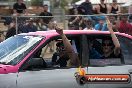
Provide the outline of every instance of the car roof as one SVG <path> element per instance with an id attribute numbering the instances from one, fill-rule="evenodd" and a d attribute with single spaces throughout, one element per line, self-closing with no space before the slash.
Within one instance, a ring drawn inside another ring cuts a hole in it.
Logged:
<path id="1" fill-rule="evenodd" d="M 64 30 L 64 34 L 110 34 L 110 32 L 108 31 L 104 31 L 90 30 Z M 35 35 L 47 37 L 52 37 L 53 36 L 60 35 L 54 30 L 50 30 L 48 31 L 39 31 L 26 33 L 22 33 L 19 35 Z M 132 39 L 132 36 L 124 33 L 115 32 L 115 34 L 121 35 L 129 38 Z"/>

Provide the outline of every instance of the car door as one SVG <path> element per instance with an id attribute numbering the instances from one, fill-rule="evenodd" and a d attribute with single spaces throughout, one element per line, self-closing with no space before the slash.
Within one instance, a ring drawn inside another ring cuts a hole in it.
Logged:
<path id="1" fill-rule="evenodd" d="M 72 68 L 70 69 L 58 69 L 46 70 L 36 71 L 32 71 L 20 72 L 19 75 L 18 80 L 17 78 L 18 82 L 18 88 L 86 88 L 86 85 L 79 85 L 76 81 L 76 79 L 74 75 L 77 69 L 76 68 Z"/>
<path id="2" fill-rule="evenodd" d="M 75 74 L 77 71 L 77 67 L 75 68 L 76 67 L 72 68 L 62 68 L 54 67 L 52 68 L 42 68 L 38 69 L 26 70 L 21 70 L 18 75 L 17 82 L 18 85 L 16 86 L 19 88 L 87 88 L 87 85 L 82 85 L 78 84 L 76 78 L 75 79 Z M 31 62 L 31 63 L 36 62 L 37 64 L 37 61 L 33 61 L 33 58 Z M 82 44 L 81 42 L 80 47 L 82 47 L 83 42 Z M 50 64 L 48 60 L 47 62 L 46 59 L 45 59 L 46 62 Z M 84 69 L 86 70 L 87 69 L 84 65 Z M 79 52 L 82 52 L 82 50 L 81 48 Z M 80 57 L 82 56 L 81 54 L 83 53 L 80 53 Z M 46 54 L 45 58 L 47 58 L 46 56 L 48 55 Z M 70 37 L 71 38 L 72 38 L 71 34 Z M 51 40 L 46 40 L 49 41 Z M 42 63 L 38 64 L 39 65 Z M 80 38 L 80 35 L 79 36 Z M 84 55 L 83 56 L 84 58 Z"/>
<path id="3" fill-rule="evenodd" d="M 88 69 L 87 74 L 102 74 L 100 75 L 105 74 L 103 75 L 111 74 L 109 75 L 114 74 L 125 74 L 130 76 L 129 80 L 130 79 L 132 78 L 131 72 L 132 66 L 132 65 L 129 64 L 132 64 L 132 46 L 131 48 L 132 44 L 132 40 L 124 37 L 122 36 L 118 36 L 119 41 L 120 41 L 122 53 L 123 55 L 123 57 L 119 59 L 113 58 L 115 59 L 111 58 L 113 59 L 93 59 L 89 58 L 89 65 Z M 116 83 L 112 82 L 114 83 L 108 82 L 110 83 L 104 82 L 100 83 L 96 82 L 97 83 L 92 82 L 94 83 L 89 83 L 88 86 L 88 88 L 106 88 L 107 85 L 107 88 L 131 88 L 132 86 L 131 80 L 130 82 L 128 83 L 119 83 L 121 82 Z M 99 39 L 104 38 L 109 36 L 110 35 L 106 35 L 100 34 L 102 35 L 85 35 L 87 36 L 89 41 L 91 40 L 89 39 L 93 39 L 95 38 Z M 98 46 L 100 46 L 97 43 L 95 44 Z M 100 40 L 97 41 L 100 42 Z"/>
<path id="4" fill-rule="evenodd" d="M 17 77 L 18 73 L 12 73 L 8 74 L 0 74 L 0 88 L 17 88 Z"/>

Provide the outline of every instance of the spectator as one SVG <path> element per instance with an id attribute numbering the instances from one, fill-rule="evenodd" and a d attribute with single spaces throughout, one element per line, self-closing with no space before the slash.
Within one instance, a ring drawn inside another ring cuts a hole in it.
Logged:
<path id="1" fill-rule="evenodd" d="M 109 19 L 112 24 L 113 31 L 116 32 L 118 31 L 118 28 L 116 24 L 119 19 L 118 17 L 116 20 L 116 16 L 112 15 L 111 16 L 110 14 Z"/>
<path id="2" fill-rule="evenodd" d="M 121 21 L 117 22 L 116 25 L 118 26 L 118 30 L 119 32 L 128 34 L 132 35 L 132 26 L 128 21 L 128 16 L 126 15 L 122 15 L 121 17 Z"/>
<path id="3" fill-rule="evenodd" d="M 117 4 L 117 0 L 113 0 L 112 4 L 109 9 L 110 10 L 109 13 L 118 14 L 121 12 L 120 6 Z"/>
<path id="4" fill-rule="evenodd" d="M 4 41 L 4 36 L 3 33 L 5 32 L 0 32 L 0 43 Z"/>
<path id="5" fill-rule="evenodd" d="M 79 30 L 84 30 L 82 29 L 86 28 L 85 19 L 90 19 L 86 17 L 82 17 L 82 18 L 79 23 Z"/>
<path id="6" fill-rule="evenodd" d="M 128 9 L 129 17 L 129 22 L 132 22 L 132 4 L 131 4 Z"/>
<path id="7" fill-rule="evenodd" d="M 86 27 L 82 30 L 94 30 L 93 25 L 93 21 L 91 19 L 85 18 L 84 19 L 84 23 Z"/>
<path id="8" fill-rule="evenodd" d="M 49 22 L 48 27 L 47 31 L 48 30 L 54 30 L 54 24 L 57 22 L 55 21 L 53 22 Z"/>
<path id="9" fill-rule="evenodd" d="M 93 14 L 98 14 L 98 12 L 97 9 L 98 11 L 97 7 L 94 7 L 93 10 Z"/>
<path id="10" fill-rule="evenodd" d="M 32 18 L 30 18 L 30 21 L 29 19 L 27 24 L 23 26 L 24 27 L 20 29 L 20 32 L 24 33 L 33 32 L 37 31 L 37 27 L 32 23 L 34 22 Z"/>
<path id="11" fill-rule="evenodd" d="M 10 25 L 10 26 L 6 34 L 5 39 L 6 39 L 12 36 L 16 35 L 16 26 L 15 22 L 12 22 Z"/>
<path id="12" fill-rule="evenodd" d="M 4 23 L 4 25 L 9 27 L 10 23 L 12 23 L 12 18 L 10 17 L 1 17 L 1 19 L 5 20 Z"/>
<path id="13" fill-rule="evenodd" d="M 27 15 L 27 9 L 26 5 L 23 0 L 18 0 L 16 1 L 18 2 L 14 3 L 13 8 L 13 16 Z M 23 17 L 19 17 L 18 16 L 17 21 L 18 28 L 22 28 L 23 24 L 24 25 L 27 18 Z"/>
<path id="14" fill-rule="evenodd" d="M 90 1 L 89 0 L 85 0 L 85 2 L 84 2 L 79 6 L 81 10 L 84 14 L 85 15 L 92 15 L 93 13 L 93 7 Z"/>
<path id="15" fill-rule="evenodd" d="M 47 30 L 48 24 L 52 19 L 54 17 L 42 17 L 40 20 L 41 23 L 43 27 L 42 28 L 42 29 Z M 43 8 L 43 12 L 41 12 L 39 16 L 53 16 L 52 13 L 48 12 L 48 5 L 44 5 Z"/>
<path id="16" fill-rule="evenodd" d="M 69 10 L 69 14 L 72 15 L 73 15 L 71 18 L 70 16 L 70 19 L 68 21 L 68 26 L 70 30 L 74 29 L 72 30 L 78 30 L 79 28 L 79 23 L 82 17 L 78 16 L 74 16 L 74 15 L 79 15 L 78 13 L 78 9 L 77 8 L 73 8 Z"/>
<path id="17" fill-rule="evenodd" d="M 108 29 L 107 28 L 107 24 L 105 23 L 105 19 L 100 17 L 99 19 L 99 23 L 95 25 L 95 30 L 103 31 L 107 31 Z"/>
<path id="18" fill-rule="evenodd" d="M 108 13 L 108 6 L 103 2 L 106 0 L 100 0 L 100 4 L 98 4 L 96 8 L 97 8 L 97 13 L 99 14 L 103 14 L 101 13 L 106 14 Z"/>
<path id="19" fill-rule="evenodd" d="M 13 14 L 20 15 L 18 14 L 23 14 L 27 13 L 26 8 L 27 10 L 25 3 L 24 5 L 23 0 L 17 0 L 17 1 L 13 6 Z"/>
<path id="20" fill-rule="evenodd" d="M 110 14 L 109 19 L 112 24 L 116 21 L 118 20 L 116 19 L 115 15 L 111 15 Z"/>
<path id="21" fill-rule="evenodd" d="M 93 16 L 92 18 L 94 25 L 98 24 L 100 19 L 105 20 L 105 16 L 100 16 L 96 15 L 98 16 Z"/>

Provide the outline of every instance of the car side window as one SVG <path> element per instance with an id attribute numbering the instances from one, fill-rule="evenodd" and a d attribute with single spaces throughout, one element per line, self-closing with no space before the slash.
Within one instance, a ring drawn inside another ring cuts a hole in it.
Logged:
<path id="1" fill-rule="evenodd" d="M 89 52 L 89 64 L 92 66 L 105 66 L 114 65 L 118 65 L 122 64 L 122 60 L 121 57 L 122 57 L 121 53 L 116 56 L 114 52 L 114 47 L 115 47 L 112 40 L 110 35 L 87 35 L 88 40 Z"/>
<path id="2" fill-rule="evenodd" d="M 60 38 L 53 40 L 48 43 L 42 50 L 41 57 L 44 58 L 44 59 L 46 62 L 48 66 L 48 67 L 55 68 L 64 68 L 68 67 L 67 64 L 68 66 L 69 58 L 67 52 L 65 49 L 63 42 L 61 38 Z M 79 36 L 72 36 L 68 37 L 68 38 L 71 44 L 73 49 L 74 49 L 74 51 L 79 58 L 80 49 L 80 45 L 78 41 L 79 40 Z"/>
<path id="3" fill-rule="evenodd" d="M 66 67 L 67 69 L 67 65 L 69 58 L 68 60 L 68 56 L 69 55 L 65 54 L 65 51 L 63 43 L 61 38 L 59 37 L 55 37 L 57 38 L 54 38 L 50 40 L 48 40 L 48 43 L 43 46 L 40 47 L 42 48 L 38 48 L 40 49 L 36 51 L 32 56 L 24 65 L 23 69 L 26 70 L 34 70 L 51 69 L 64 68 Z M 80 40 L 80 36 L 72 36 L 68 37 L 69 40 L 70 41 L 75 52 L 78 56 L 82 56 L 80 54 L 81 52 L 80 47 L 81 45 L 79 41 Z M 62 56 L 64 57 L 61 57 Z"/>
<path id="4" fill-rule="evenodd" d="M 124 59 L 125 64 L 132 64 L 132 40 L 128 38 L 118 35 L 118 39 L 119 39 L 122 51 L 122 52 Z"/>

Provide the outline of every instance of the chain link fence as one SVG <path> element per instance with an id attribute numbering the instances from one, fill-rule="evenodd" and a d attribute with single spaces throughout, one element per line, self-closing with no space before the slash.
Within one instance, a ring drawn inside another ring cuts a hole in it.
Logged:
<path id="1" fill-rule="evenodd" d="M 116 14 L 109 14 L 105 15 L 107 14 L 99 15 L 65 15 L 61 16 L 63 15 L 49 16 L 1 16 L 0 27 L 0 34 L 1 40 L 4 40 L 6 36 L 6 32 L 13 27 L 15 31 L 15 34 L 30 32 L 39 31 L 44 31 L 53 30 L 53 23 L 57 23 L 57 25 L 61 28 L 65 29 L 66 30 L 82 30 L 86 28 L 87 26 L 88 30 L 91 26 L 94 30 L 95 29 L 95 25 L 99 23 L 100 20 L 103 20 L 105 24 L 105 17 L 108 16 L 109 18 L 109 19 L 114 26 L 118 20 L 119 22 L 122 18 L 123 17 L 125 16 L 129 19 L 127 20 L 130 24 L 132 22 L 132 18 L 130 18 L 131 14 L 127 13 L 125 14 L 118 15 Z M 128 30 L 127 26 L 125 31 L 124 29 L 124 33 L 131 34 L 132 34 L 132 29 L 130 29 Z"/>

